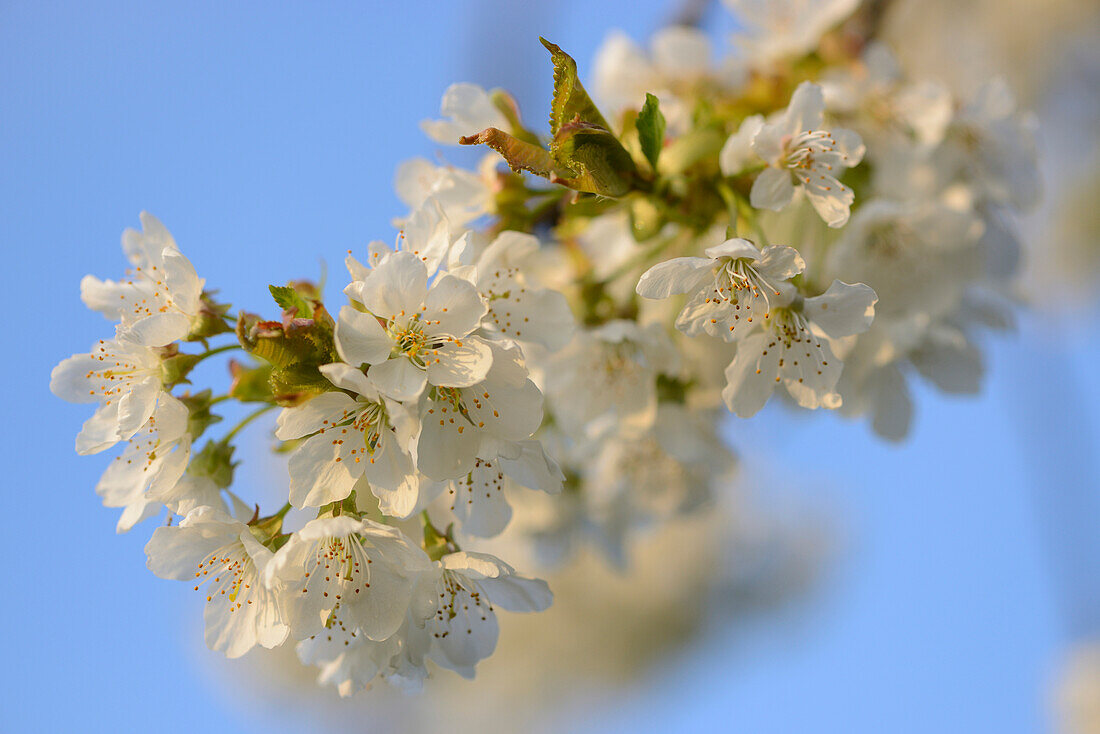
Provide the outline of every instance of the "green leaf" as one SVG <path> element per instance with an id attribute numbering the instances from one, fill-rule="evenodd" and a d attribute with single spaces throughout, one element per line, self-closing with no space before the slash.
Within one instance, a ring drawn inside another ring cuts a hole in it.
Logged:
<path id="1" fill-rule="evenodd" d="M 638 182 L 636 167 L 632 158 L 615 136 L 601 126 L 575 119 L 559 129 L 551 144 L 551 153 L 559 164 L 576 172 L 572 177 L 550 177 L 552 182 L 562 184 L 574 189 L 614 198 L 621 197 L 630 192 Z"/>
<path id="2" fill-rule="evenodd" d="M 645 102 L 637 118 L 636 124 L 643 153 L 655 172 L 657 168 L 657 163 L 663 144 L 666 127 L 666 121 L 659 107 L 659 101 L 654 95 L 647 93 Z"/>
<path id="3" fill-rule="evenodd" d="M 313 314 L 313 309 L 309 302 L 304 298 L 292 286 L 281 286 L 269 285 L 269 289 L 277 304 L 286 312 L 294 312 L 294 315 L 299 318 L 312 318 Z"/>
<path id="4" fill-rule="evenodd" d="M 485 144 L 500 154 L 512 170 L 517 172 L 524 171 L 549 179 L 556 175 L 563 176 L 574 176 L 572 171 L 562 170 L 556 165 L 549 152 L 540 146 L 520 140 L 509 134 L 496 128 L 487 128 L 476 135 L 460 137 L 459 143 L 463 145 Z"/>
<path id="5" fill-rule="evenodd" d="M 551 133 L 556 136 L 562 127 L 577 118 L 583 122 L 598 125 L 606 130 L 610 130 L 610 126 L 590 98 L 579 80 L 575 60 L 554 44 L 540 37 L 542 44 L 550 51 L 554 69 L 554 93 L 551 106 L 550 121 Z"/>

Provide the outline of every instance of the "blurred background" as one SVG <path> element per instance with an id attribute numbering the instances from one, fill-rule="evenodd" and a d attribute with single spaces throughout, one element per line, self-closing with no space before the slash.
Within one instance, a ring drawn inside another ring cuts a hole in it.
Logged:
<path id="1" fill-rule="evenodd" d="M 2 553 L 8 564 L 0 618 L 3 641 L 0 731 L 138 731 L 429 730 L 851 732 L 1100 732 L 1100 384 L 1096 380 L 1100 245 L 1100 6 L 1090 0 L 899 0 L 888 4 L 883 33 L 908 67 L 964 93 L 1002 73 L 1038 116 L 1045 192 L 1042 207 L 1024 223 L 1029 267 L 1019 289 L 1026 309 L 1014 334 L 986 343 L 987 377 L 981 397 L 960 399 L 916 388 L 917 419 L 909 441 L 895 447 L 833 413 L 796 414 L 775 401 L 751 422 L 729 421 L 727 434 L 742 456 L 742 471 L 728 498 L 738 512 L 711 513 L 658 531 L 638 541 L 630 567 L 620 573 L 589 557 L 551 577 L 557 604 L 540 617 L 504 616 L 500 646 L 471 683 L 443 672 L 416 698 L 379 688 L 349 702 L 313 687 L 310 673 L 269 652 L 227 662 L 201 644 L 201 599 L 187 587 L 152 577 L 142 551 L 152 525 L 116 537 L 115 518 L 92 490 L 108 459 L 76 457 L 71 442 L 87 412 L 48 393 L 48 372 L 57 361 L 87 347 L 109 327 L 80 303 L 78 283 L 85 272 L 113 278 L 122 270 L 118 236 L 145 208 L 162 219 L 210 287 L 241 309 L 270 312 L 266 285 L 330 270 L 329 299 L 337 303 L 345 250 L 394 235 L 391 219 L 405 212 L 392 190 L 393 169 L 405 157 L 438 155 L 417 124 L 436 115 L 441 91 L 460 80 L 513 90 L 529 121 L 546 114 L 552 78 L 540 34 L 560 44 L 586 70 L 606 32 L 618 27 L 640 42 L 685 10 L 669 0 L 600 0 L 283 4 L 0 2 L 0 230 L 8 308 L 5 322 Z M 259 497 L 286 481 L 279 465 L 257 466 L 270 440 L 259 424 L 246 433 L 241 491 Z M 736 21 L 716 2 L 692 4 L 720 50 Z M 200 379 L 223 381 L 222 368 L 206 364 Z M 469 162 L 468 152 L 447 150 L 448 161 Z"/>

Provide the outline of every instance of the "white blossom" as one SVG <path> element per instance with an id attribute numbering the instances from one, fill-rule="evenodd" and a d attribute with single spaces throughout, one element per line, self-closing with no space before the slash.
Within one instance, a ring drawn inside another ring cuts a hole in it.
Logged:
<path id="1" fill-rule="evenodd" d="M 547 390 L 551 397 L 554 415 L 572 435 L 594 438 L 611 433 L 635 435 L 652 426 L 656 415 L 658 374 L 674 374 L 678 366 L 678 356 L 662 325 L 653 324 L 643 327 L 632 321 L 615 320 L 589 330 L 579 331 L 571 344 L 555 356 L 547 375 Z"/>
<path id="2" fill-rule="evenodd" d="M 750 241 L 740 238 L 732 238 L 721 244 L 705 250 L 706 258 L 688 257 L 675 258 L 655 265 L 642 275 L 636 287 L 638 294 L 646 298 L 663 299 L 675 294 L 686 294 L 690 297 L 676 320 L 676 327 L 691 337 L 703 333 L 733 342 L 753 329 L 766 317 L 773 302 L 789 299 L 792 288 L 786 281 L 802 272 L 805 267 L 804 259 L 792 247 L 772 245 L 761 251 Z"/>
<path id="3" fill-rule="evenodd" d="M 77 454 L 96 454 L 120 441 L 132 438 L 151 417 L 161 396 L 165 394 L 161 382 L 161 359 L 155 351 L 138 343 L 128 331 L 120 328 L 115 339 L 98 341 L 89 353 L 78 354 L 62 361 L 52 370 L 50 389 L 57 396 L 70 402 L 99 404 L 94 415 L 85 423 L 76 440 Z"/>
<path id="4" fill-rule="evenodd" d="M 335 625 L 342 626 L 351 637 L 362 635 L 373 641 L 385 640 L 397 632 L 407 613 L 413 589 L 419 575 L 429 568 L 429 560 L 422 550 L 412 545 L 400 530 L 364 519 L 339 516 L 313 519 L 293 535 L 271 561 L 265 572 L 265 582 L 269 588 L 282 588 L 284 618 L 296 640 L 327 633 Z"/>
<path id="5" fill-rule="evenodd" d="M 421 430 L 417 450 L 418 469 L 429 477 L 438 480 L 455 479 L 471 471 L 486 441 L 522 441 L 530 437 L 542 422 L 542 394 L 529 378 L 518 347 L 492 344 L 492 365 L 483 381 L 469 387 L 457 388 L 432 388 L 420 405 Z"/>
<path id="6" fill-rule="evenodd" d="M 863 284 L 851 285 L 835 280 L 824 294 L 803 300 L 801 310 L 788 306 L 773 308 L 767 318 L 762 319 L 757 330 L 740 339 L 736 355 L 726 371 L 727 385 L 721 394 L 727 407 L 740 417 L 750 417 L 762 408 L 780 381 L 795 401 L 803 408 L 840 407 L 834 390 L 843 366 L 832 350 L 829 341 L 865 331 L 872 323 L 877 297 L 872 289 Z"/>
<path id="7" fill-rule="evenodd" d="M 162 346 L 186 337 L 198 314 L 204 281 L 198 277 L 190 261 L 181 254 L 172 236 L 160 221 L 149 213 L 142 212 L 140 216 L 143 228 L 140 233 L 132 229 L 125 230 L 122 237 L 123 250 L 132 266 L 124 281 L 102 280 L 88 274 L 81 282 L 81 297 L 88 307 L 127 327 L 134 340 L 146 346 Z"/>
<path id="8" fill-rule="evenodd" d="M 122 453 L 111 462 L 95 489 L 102 498 L 105 506 L 123 508 L 117 527 L 118 532 L 127 532 L 136 524 L 156 514 L 182 478 L 190 456 L 191 438 L 187 431 L 188 410 L 180 401 L 168 395 L 162 395 L 153 414 L 139 432 L 131 437 Z"/>
<path id="9" fill-rule="evenodd" d="M 204 617 L 206 626 L 205 639 L 208 647 L 231 658 L 239 657 L 257 645 L 269 648 L 277 647 L 286 640 L 289 630 L 283 619 L 278 599 L 279 589 L 269 589 L 263 582 L 263 575 L 274 554 L 256 539 L 248 526 L 211 507 L 196 507 L 176 526 L 157 528 L 145 548 L 148 566 L 155 575 L 168 579 L 194 581 L 196 590 L 208 583 Z"/>
<path id="10" fill-rule="evenodd" d="M 494 606 L 515 612 L 532 612 L 546 610 L 554 598 L 545 581 L 519 576 L 512 567 L 487 553 L 457 552 L 443 556 L 435 567 L 437 581 L 432 591 L 433 610 L 424 629 L 432 646 L 428 657 L 441 666 L 452 670 L 467 678 L 474 678 L 476 663 L 492 654 L 500 632 Z"/>
<path id="11" fill-rule="evenodd" d="M 495 170 L 487 168 L 481 172 L 470 171 L 453 166 L 438 166 L 423 158 L 413 158 L 400 164 L 395 175 L 395 190 L 401 200 L 415 213 L 431 199 L 438 203 L 447 220 L 455 226 L 462 226 L 492 210 L 495 193 L 486 180 L 495 175 Z M 495 155 L 487 159 L 495 166 L 498 159 Z"/>
<path id="12" fill-rule="evenodd" d="M 352 365 L 369 364 L 371 381 L 381 393 L 397 400 L 416 399 L 428 384 L 441 387 L 468 387 L 484 378 L 492 361 L 490 349 L 484 340 L 471 334 L 478 326 L 487 309 L 473 284 L 447 273 L 437 277 L 429 287 L 426 267 L 416 256 L 407 252 L 396 252 L 386 256 L 360 281 L 353 282 L 344 290 L 350 297 L 362 304 L 366 312 L 347 306 L 341 309 L 336 327 L 336 345 L 342 359 Z"/>
<path id="13" fill-rule="evenodd" d="M 482 320 L 482 328 L 488 336 L 540 344 L 550 350 L 559 349 L 569 342 L 575 326 L 573 316 L 567 300 L 561 292 L 537 286 L 531 283 L 528 275 L 533 255 L 539 250 L 539 240 L 532 235 L 511 231 L 506 231 L 499 234 L 479 256 L 475 265 L 473 280 L 488 309 Z"/>
<path id="14" fill-rule="evenodd" d="M 382 512 L 395 517 L 407 517 L 417 504 L 418 488 L 411 448 L 417 429 L 415 416 L 403 405 L 379 393 L 372 380 L 358 369 L 342 363 L 322 365 L 320 371 L 340 390 L 323 393 L 299 406 L 284 409 L 278 419 L 276 435 L 280 440 L 305 439 L 294 451 L 289 462 L 291 503 L 298 507 L 316 507 L 346 498 L 358 486 L 369 484 L 369 490 L 378 498 Z"/>
<path id="15" fill-rule="evenodd" d="M 744 29 L 734 36 L 734 42 L 740 46 L 748 62 L 755 67 L 761 68 L 787 57 L 801 56 L 815 47 L 823 34 L 849 16 L 859 4 L 859 0 L 723 0 Z"/>
<path id="16" fill-rule="evenodd" d="M 457 145 L 460 137 L 474 135 L 489 127 L 506 129 L 507 121 L 503 114 L 497 109 L 489 95 L 482 87 L 468 83 L 456 83 L 447 88 L 442 98 L 440 112 L 443 117 L 448 119 L 421 121 L 421 129 L 434 141 L 445 144 Z"/>
<path id="17" fill-rule="evenodd" d="M 847 222 L 854 197 L 852 190 L 837 180 L 845 168 L 857 165 L 863 157 L 865 148 L 858 134 L 845 129 L 822 130 L 824 103 L 821 87 L 809 82 L 802 82 L 795 91 L 787 108 L 777 119 L 764 125 L 753 138 L 753 149 L 769 165 L 757 177 L 749 195 L 754 208 L 779 211 L 790 203 L 797 184 L 829 227 L 841 227 Z"/>

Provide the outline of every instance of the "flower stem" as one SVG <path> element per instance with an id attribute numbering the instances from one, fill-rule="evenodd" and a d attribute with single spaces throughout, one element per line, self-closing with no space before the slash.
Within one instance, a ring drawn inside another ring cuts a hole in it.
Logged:
<path id="1" fill-rule="evenodd" d="M 196 363 L 214 355 L 235 349 L 242 349 L 241 345 L 238 343 L 233 343 L 210 349 L 209 349 L 204 352 L 199 354 Z"/>
<path id="2" fill-rule="evenodd" d="M 242 419 L 223 437 L 222 442 L 227 444 L 246 426 L 260 416 L 276 407 L 275 405 L 265 405 L 246 416 Z"/>

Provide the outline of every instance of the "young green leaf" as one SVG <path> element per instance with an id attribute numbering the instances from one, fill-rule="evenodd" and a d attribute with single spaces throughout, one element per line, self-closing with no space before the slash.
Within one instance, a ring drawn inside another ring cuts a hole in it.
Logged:
<path id="1" fill-rule="evenodd" d="M 313 314 L 313 310 L 309 302 L 298 293 L 293 287 L 269 285 L 269 289 L 277 304 L 285 311 L 296 310 L 296 317 L 301 318 L 312 318 Z"/>
<path id="2" fill-rule="evenodd" d="M 654 95 L 647 93 L 645 102 L 637 118 L 636 125 L 643 153 L 652 167 L 656 171 L 657 163 L 663 144 L 666 127 L 666 121 L 659 107 L 659 101 Z"/>
<path id="3" fill-rule="evenodd" d="M 610 130 L 610 126 L 588 95 L 579 79 L 575 60 L 554 44 L 540 37 L 542 44 L 550 51 L 554 69 L 554 93 L 551 107 L 550 120 L 551 134 L 556 136 L 562 126 L 578 118 L 583 122 L 598 125 L 606 130 Z"/>

